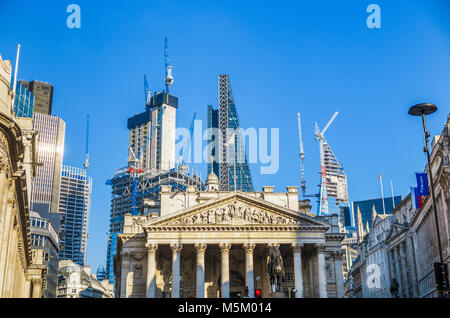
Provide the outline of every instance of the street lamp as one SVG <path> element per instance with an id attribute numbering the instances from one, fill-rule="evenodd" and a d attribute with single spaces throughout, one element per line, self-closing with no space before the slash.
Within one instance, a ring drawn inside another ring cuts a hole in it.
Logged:
<path id="1" fill-rule="evenodd" d="M 443 257 L 440 236 L 439 223 L 436 206 L 436 202 L 434 190 L 434 185 L 431 167 L 431 163 L 429 151 L 428 140 L 430 133 L 426 129 L 425 116 L 433 113 L 437 111 L 437 106 L 433 104 L 429 103 L 422 103 L 411 107 L 408 112 L 409 115 L 416 116 L 421 116 L 423 125 L 425 145 L 424 150 L 427 156 L 428 170 L 431 189 L 432 199 L 432 203 L 434 214 L 437 236 L 438 249 L 439 253 L 440 261 L 441 267 L 443 263 Z M 442 293 L 440 290 L 440 296 Z"/>

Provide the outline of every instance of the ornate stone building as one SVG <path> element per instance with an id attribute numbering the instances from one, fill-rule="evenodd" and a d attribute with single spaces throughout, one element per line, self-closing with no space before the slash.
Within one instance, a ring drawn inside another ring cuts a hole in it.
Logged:
<path id="1" fill-rule="evenodd" d="M 360 244 L 362 249 L 349 274 L 351 282 L 347 297 L 373 297 L 377 295 L 375 290 L 367 290 L 366 278 L 369 264 L 377 263 L 376 258 L 369 259 L 365 248 L 369 244 L 363 244 L 372 236 L 374 240 L 380 238 L 381 248 L 378 252 L 387 255 L 388 268 L 382 267 L 383 275 L 389 272 L 389 294 L 384 287 L 384 297 L 439 297 L 435 282 L 433 263 L 439 261 L 439 255 L 436 236 L 440 236 L 444 261 L 449 267 L 450 250 L 450 119 L 449 115 L 441 135 L 434 138 L 432 144 L 431 159 L 432 171 L 439 223 L 439 234 L 436 229 L 431 194 L 423 198 L 423 204 L 422 208 L 415 209 L 411 201 L 411 194 L 406 197 L 393 209 L 388 232 L 384 235 L 386 228 L 378 233 L 373 228 Z M 383 260 L 386 256 L 382 256 L 379 260 Z M 423 170 L 428 172 L 428 166 Z"/>
<path id="2" fill-rule="evenodd" d="M 410 209 L 410 230 L 414 247 L 415 267 L 417 275 L 417 293 L 418 297 L 437 297 L 438 293 L 435 286 L 434 276 L 433 263 L 439 261 L 439 256 L 437 244 L 437 235 L 432 206 L 432 200 L 431 195 L 424 197 L 423 208 L 416 210 Z M 443 259 L 448 265 L 450 260 L 450 115 L 449 113 L 441 135 L 434 138 L 431 147 L 431 167 L 434 183 L 437 208 L 437 213 L 439 221 L 440 233 L 443 255 Z M 428 172 L 428 167 L 423 170 Z"/>
<path id="3" fill-rule="evenodd" d="M 213 173 L 208 176 L 205 191 L 198 191 L 192 186 L 183 191 L 172 191 L 171 186 L 162 186 L 159 200 L 146 200 L 144 214 L 139 216 L 125 215 L 124 233 L 119 235 L 115 264 L 116 286 L 116 297 L 172 297 L 223 298 L 245 296 L 247 288 L 249 297 L 254 297 L 254 289 L 262 289 L 262 297 L 273 297 L 268 271 L 269 249 L 280 250 L 285 274 L 281 282 L 280 290 L 283 297 L 344 297 L 341 244 L 344 234 L 339 233 L 337 216 L 319 218 L 308 215 L 310 207 L 307 201 L 298 201 L 298 187 L 287 187 L 287 193 L 274 193 L 274 187 L 263 187 L 263 192 L 218 191 L 218 177 Z M 159 207 L 159 212 L 151 212 L 155 207 Z"/>
<path id="4" fill-rule="evenodd" d="M 31 128 L 31 123 L 29 119 L 14 119 L 12 111 L 12 101 L 13 93 L 10 89 L 11 73 L 11 62 L 0 57 L 0 298 L 11 297 L 41 297 L 42 285 L 45 273 L 42 267 L 32 264 L 30 241 L 29 204 L 32 177 L 34 173 L 35 151 L 35 141 L 36 135 Z"/>

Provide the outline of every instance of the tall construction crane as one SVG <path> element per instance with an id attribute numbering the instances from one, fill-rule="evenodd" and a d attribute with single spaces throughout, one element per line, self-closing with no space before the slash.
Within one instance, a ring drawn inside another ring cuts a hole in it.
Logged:
<path id="1" fill-rule="evenodd" d="M 325 152 L 324 145 L 326 142 L 325 136 L 324 138 L 325 133 L 335 119 L 339 112 L 336 112 L 329 121 L 321 132 L 316 121 L 314 125 L 315 127 L 315 141 L 319 141 L 320 159 L 321 168 L 320 169 L 321 178 L 319 200 L 319 215 L 328 215 L 328 209 L 327 186 L 327 173 L 325 165 Z"/>
<path id="2" fill-rule="evenodd" d="M 89 119 L 90 119 L 89 115 L 87 115 L 86 122 L 86 136 L 85 153 L 85 161 L 83 164 L 83 165 L 86 171 L 87 170 L 89 166 Z"/>
<path id="3" fill-rule="evenodd" d="M 301 117 L 300 113 L 297 113 L 298 121 L 298 131 L 299 135 L 300 151 L 300 162 L 301 180 L 301 184 L 302 196 L 305 197 L 306 187 L 306 183 L 304 175 L 304 157 L 305 157 L 304 153 L 302 137 L 301 124 Z"/>
<path id="4" fill-rule="evenodd" d="M 168 50 L 168 41 L 166 36 L 165 39 L 164 53 L 165 57 L 165 87 L 166 87 L 165 91 L 168 95 L 170 86 L 173 82 L 172 69 L 172 65 L 170 65 L 171 60 L 169 59 Z"/>

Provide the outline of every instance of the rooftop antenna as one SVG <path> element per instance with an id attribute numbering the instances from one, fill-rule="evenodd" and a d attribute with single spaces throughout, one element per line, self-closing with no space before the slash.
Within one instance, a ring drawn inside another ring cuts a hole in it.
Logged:
<path id="1" fill-rule="evenodd" d="M 13 115 L 14 113 L 14 108 L 16 92 L 17 81 L 18 67 L 19 63 L 20 49 L 21 45 L 19 44 L 18 43 L 17 50 L 16 58 L 15 69 L 13 85 L 13 95 L 11 109 Z"/>
<path id="2" fill-rule="evenodd" d="M 90 117 L 91 116 L 87 115 L 86 122 L 86 146 L 85 151 L 86 157 L 85 161 L 83 165 L 86 171 L 88 169 L 89 165 L 89 121 Z"/>
<path id="3" fill-rule="evenodd" d="M 169 90 L 170 86 L 173 82 L 172 69 L 172 65 L 170 65 L 171 60 L 169 59 L 168 48 L 168 41 L 166 36 L 165 39 L 164 51 L 165 59 L 165 81 L 166 93 L 169 94 Z"/>

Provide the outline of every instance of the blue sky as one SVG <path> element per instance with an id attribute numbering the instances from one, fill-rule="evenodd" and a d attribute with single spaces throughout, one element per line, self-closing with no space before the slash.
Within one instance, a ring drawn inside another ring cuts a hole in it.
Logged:
<path id="1" fill-rule="evenodd" d="M 326 137 L 348 176 L 351 201 L 380 197 L 378 175 L 382 172 L 386 195 L 390 192 L 389 181 L 393 181 L 396 194 L 406 195 L 415 181 L 413 172 L 423 170 L 426 159 L 422 151 L 422 133 L 419 119 L 407 115 L 408 106 L 427 101 L 437 104 L 440 110 L 427 119 L 432 134 L 439 134 L 450 110 L 450 4 L 447 0 L 411 1 L 229 1 L 10 1 L 2 0 L 0 15 L 0 54 L 6 59 L 14 60 L 17 43 L 22 45 L 19 79 L 48 81 L 54 85 L 54 114 L 63 118 L 66 123 L 65 165 L 81 166 L 84 160 L 85 118 L 88 113 L 91 117 L 90 156 L 91 160 L 90 173 L 94 180 L 89 229 L 88 262 L 94 269 L 105 262 L 110 200 L 110 188 L 104 183 L 116 170 L 126 164 L 128 137 L 126 122 L 128 117 L 143 110 L 143 75 L 147 73 L 151 91 L 163 90 L 164 71 L 163 48 L 164 36 L 168 37 L 175 78 L 172 93 L 179 97 L 180 105 L 177 115 L 177 126 L 189 127 L 193 112 L 197 112 L 197 118 L 206 119 L 206 104 L 217 105 L 217 76 L 221 73 L 229 73 L 242 127 L 280 128 L 280 169 L 276 175 L 260 175 L 258 165 L 251 166 L 255 188 L 259 190 L 264 185 L 275 185 L 277 191 L 284 191 L 286 185 L 299 185 L 300 178 L 296 113 L 302 112 L 307 193 L 316 192 L 319 181 L 319 150 L 313 134 L 314 120 L 322 128 L 335 111 L 341 112 L 328 131 Z M 81 29 L 66 28 L 66 8 L 71 2 L 81 6 Z M 381 6 L 381 29 L 368 29 L 366 8 L 371 2 Z M 207 167 L 198 166 L 204 177 Z"/>

